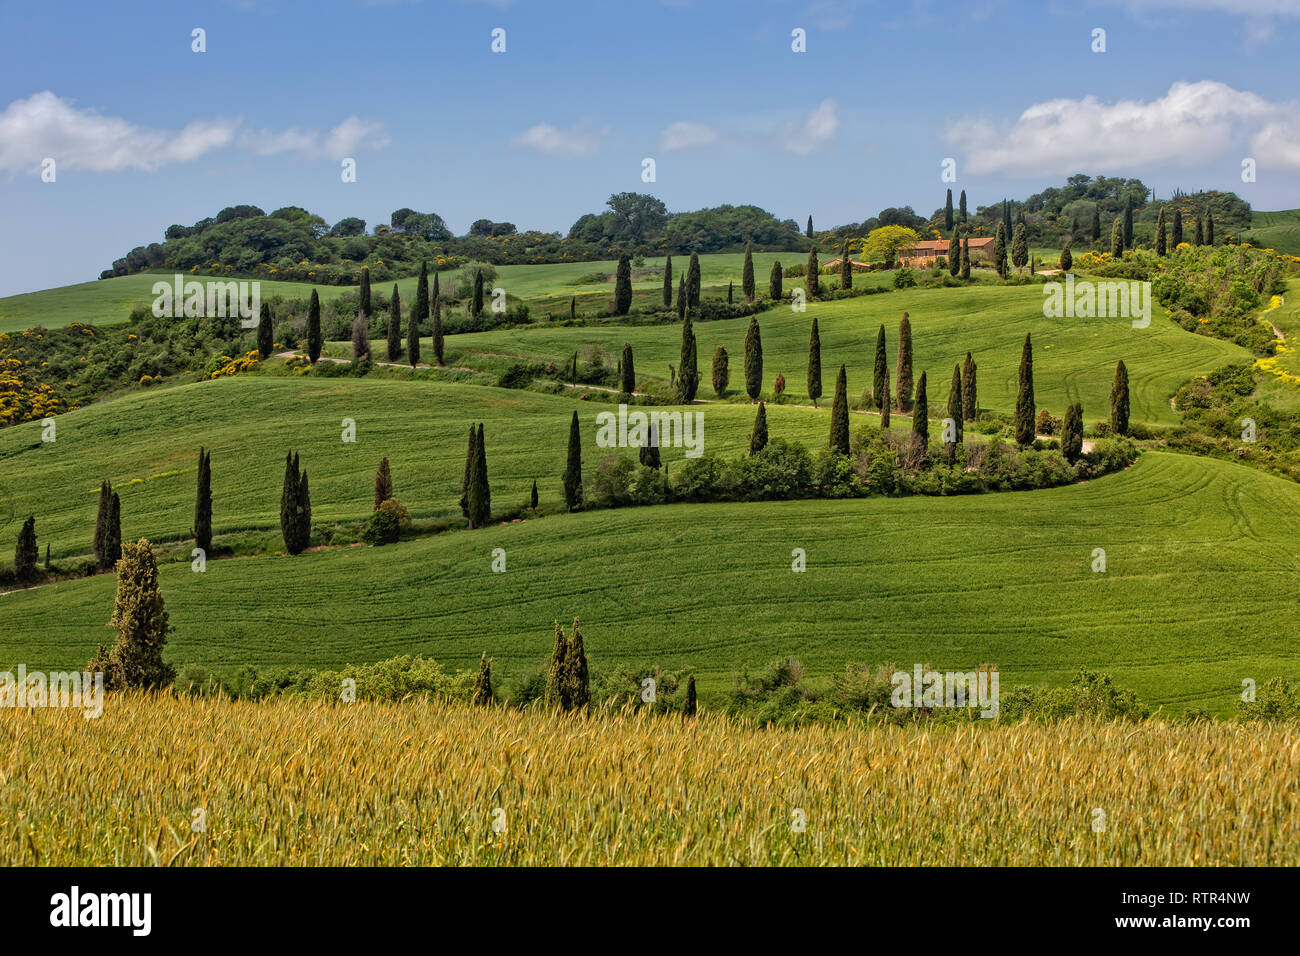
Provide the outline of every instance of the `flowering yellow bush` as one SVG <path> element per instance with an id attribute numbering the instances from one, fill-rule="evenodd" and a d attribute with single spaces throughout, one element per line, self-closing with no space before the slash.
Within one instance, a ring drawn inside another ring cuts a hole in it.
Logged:
<path id="1" fill-rule="evenodd" d="M 223 365 L 211 373 L 210 378 L 214 379 L 225 376 L 231 376 L 257 368 L 260 364 L 259 350 L 255 349 L 238 358 L 231 359 L 223 355 L 222 359 L 227 359 Z"/>

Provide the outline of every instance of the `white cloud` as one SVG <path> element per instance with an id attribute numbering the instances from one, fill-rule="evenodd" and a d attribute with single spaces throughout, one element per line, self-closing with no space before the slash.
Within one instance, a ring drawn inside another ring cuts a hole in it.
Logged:
<path id="1" fill-rule="evenodd" d="M 797 155 L 805 156 L 811 154 L 825 144 L 833 137 L 839 126 L 835 100 L 829 98 L 824 100 L 799 124 L 787 125 L 782 136 L 784 148 Z"/>
<path id="2" fill-rule="evenodd" d="M 998 173 L 1038 175 L 1050 173 L 1072 173 L 1082 169 L 1110 172 L 1160 164 L 1195 165 L 1233 149 L 1244 151 L 1253 131 L 1257 142 L 1265 129 L 1272 130 L 1266 143 L 1271 160 L 1295 165 L 1290 148 L 1297 142 L 1296 129 L 1289 119 L 1295 108 L 1290 104 L 1273 103 L 1255 94 L 1212 81 L 1173 84 L 1166 95 L 1151 101 L 1123 100 L 1107 104 L 1091 96 L 1078 100 L 1058 99 L 1032 105 L 1012 124 L 999 124 L 983 118 L 966 117 L 951 124 L 945 138 L 965 153 L 965 169 L 974 174 Z"/>
<path id="3" fill-rule="evenodd" d="M 1272 16 L 1300 17 L 1300 0 L 1111 0 L 1133 13 L 1140 14 L 1161 9 L 1186 10 L 1199 12 L 1222 13 L 1251 17 Z"/>
<path id="4" fill-rule="evenodd" d="M 35 169 L 45 157 L 54 157 L 62 169 L 98 172 L 151 171 L 170 164 L 196 161 L 214 150 L 237 146 L 263 156 L 292 151 L 307 155 L 336 157 L 346 155 L 364 147 L 381 148 L 389 141 L 382 125 L 351 116 L 326 133 L 293 129 L 277 132 L 244 130 L 241 118 L 219 118 L 191 121 L 177 131 L 148 128 L 119 117 L 101 115 L 98 111 L 79 107 L 47 90 L 16 100 L 0 111 L 0 170 L 14 172 Z"/>
<path id="5" fill-rule="evenodd" d="M 659 149 L 665 152 L 674 150 L 706 147 L 716 143 L 721 139 L 718 130 L 710 125 L 696 122 L 678 121 L 665 128 L 660 134 Z"/>
<path id="6" fill-rule="evenodd" d="M 567 130 L 561 130 L 547 123 L 539 123 L 513 138 L 512 142 L 516 145 L 529 147 L 550 155 L 575 157 L 589 155 L 595 153 L 609 132 L 609 126 L 593 129 L 583 123 L 576 124 Z"/>

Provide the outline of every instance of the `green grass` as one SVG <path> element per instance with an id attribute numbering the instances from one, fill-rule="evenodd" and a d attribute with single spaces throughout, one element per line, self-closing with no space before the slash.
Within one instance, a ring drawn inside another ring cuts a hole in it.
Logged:
<path id="1" fill-rule="evenodd" d="M 1135 330 L 1128 319 L 1046 319 L 1042 313 L 1043 290 L 1038 286 L 978 286 L 900 291 L 812 305 L 802 315 L 782 306 L 760 315 L 766 393 L 779 372 L 785 373 L 788 397 L 805 402 L 810 318 L 817 316 L 822 346 L 823 392 L 829 402 L 838 365 L 846 363 L 850 398 L 856 401 L 871 379 L 877 329 L 884 324 L 893 386 L 897 384 L 896 354 L 899 319 L 908 310 L 913 332 L 915 378 L 927 369 L 929 403 L 935 413 L 946 400 L 953 367 L 971 350 L 977 365 L 980 407 L 1009 415 L 1014 409 L 1021 349 L 1026 333 L 1033 333 L 1036 403 L 1061 417 L 1070 402 L 1082 401 L 1085 421 L 1107 418 L 1116 361 L 1124 359 L 1130 375 L 1132 419 L 1154 424 L 1171 424 L 1178 420 L 1168 403 L 1178 387 L 1192 377 L 1231 362 L 1249 360 L 1249 353 L 1238 346 L 1182 331 L 1156 305 L 1149 328 Z M 624 343 L 631 343 L 638 375 L 668 380 L 668 366 L 680 360 L 680 329 L 676 324 L 628 327 L 518 327 L 448 337 L 449 361 L 474 365 L 474 352 L 563 362 L 573 353 L 594 342 L 617 358 Z M 702 381 L 701 397 L 710 397 L 711 362 L 715 348 L 721 344 L 729 353 L 732 387 L 743 388 L 744 341 L 748 318 L 695 324 Z"/>
<path id="2" fill-rule="evenodd" d="M 389 457 L 397 495 L 417 517 L 458 513 L 469 422 L 484 421 L 494 505 L 499 510 L 525 503 L 535 477 L 543 504 L 560 501 L 571 413 L 577 408 L 583 422 L 584 464 L 591 469 L 610 451 L 595 447 L 596 414 L 617 408 L 613 404 L 480 386 L 386 378 L 275 377 L 264 373 L 139 392 L 59 416 L 55 443 L 42 443 L 39 421 L 0 430 L 0 489 L 6 489 L 15 516 L 35 514 L 42 552 L 47 541 L 55 558 L 90 552 L 100 480 L 109 479 L 121 496 L 124 537 L 172 540 L 187 536 L 192 523 L 198 446 L 213 450 L 214 527 L 218 534 L 254 529 L 278 529 L 285 452 L 295 448 L 310 476 L 314 518 L 323 521 L 362 521 L 371 510 L 374 473 L 382 457 Z M 755 412 L 748 404 L 697 405 L 705 419 L 704 451 L 732 457 L 747 450 Z M 768 406 L 769 434 L 821 448 L 829 436 L 829 410 Z M 0 529 L 0 554 L 11 557 L 20 520 Z M 341 442 L 343 418 L 356 420 L 357 443 Z M 682 459 L 683 449 L 664 448 L 662 457 L 671 469 Z M 854 426 L 879 419 L 862 413 L 853 417 Z M 891 425 L 907 429 L 910 421 L 896 415 Z"/>
<path id="3" fill-rule="evenodd" d="M 1300 255 L 1300 209 L 1277 211 L 1255 211 L 1252 215 L 1252 228 L 1243 232 L 1241 238 L 1258 247 L 1271 248 L 1280 253 L 1292 255 Z"/>
<path id="4" fill-rule="evenodd" d="M 375 548 L 340 548 L 301 555 L 215 561 L 200 575 L 183 562 L 164 565 L 160 580 L 176 630 L 167 652 L 172 661 L 221 668 L 253 663 L 336 665 L 408 653 L 428 654 L 455 666 L 471 666 L 487 650 L 503 673 L 517 673 L 544 660 L 552 643 L 551 621 L 579 616 L 592 662 L 695 667 L 705 693 L 724 690 L 740 667 L 787 653 L 801 658 L 811 679 L 825 679 L 850 660 L 967 669 L 988 661 L 1001 667 L 1003 689 L 1028 682 L 1063 682 L 1081 666 L 1104 670 L 1151 702 L 1229 711 L 1245 678 L 1300 677 L 1300 652 L 1294 641 L 1300 487 L 1232 463 L 1152 451 L 1127 471 L 1088 483 L 1044 491 L 966 497 L 672 506 L 557 516 Z M 115 581 L 103 575 L 0 596 L 6 626 L 0 634 L 0 659 L 48 668 L 80 665 L 106 636 Z M 214 454 L 217 480 L 227 482 L 217 509 L 229 508 L 229 462 Z M 791 549 L 807 551 L 807 572 L 791 572 Z M 494 548 L 506 549 L 507 573 L 489 570 Z M 1095 547 L 1106 550 L 1107 572 L 1091 571 Z M 247 497 L 267 497 L 256 468 Z"/>

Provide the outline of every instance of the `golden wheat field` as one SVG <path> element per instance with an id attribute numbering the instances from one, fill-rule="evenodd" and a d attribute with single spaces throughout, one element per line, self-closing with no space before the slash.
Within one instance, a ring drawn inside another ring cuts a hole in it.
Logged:
<path id="1" fill-rule="evenodd" d="M 69 865 L 788 864 L 962 865 L 1031 864 L 1300 864 L 1300 740 L 1294 726 L 1076 722 L 935 728 L 860 726 L 762 729 L 705 714 L 693 720 L 622 713 L 576 717 L 430 701 L 333 704 L 288 697 L 260 703 L 131 694 L 108 699 L 102 718 L 88 721 L 76 710 L 6 710 L 0 714 L 0 798 L 3 802 L 0 863 Z"/>

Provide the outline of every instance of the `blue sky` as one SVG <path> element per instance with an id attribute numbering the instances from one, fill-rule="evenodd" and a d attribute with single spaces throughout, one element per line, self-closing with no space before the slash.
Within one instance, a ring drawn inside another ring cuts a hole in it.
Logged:
<path id="1" fill-rule="evenodd" d="M 402 206 L 440 213 L 458 234 L 479 217 L 561 232 L 618 190 L 652 191 L 673 211 L 751 202 L 801 223 L 809 213 L 820 226 L 863 220 L 886 206 L 909 204 L 925 215 L 943 203 L 940 161 L 952 156 L 972 207 L 1060 183 L 1072 172 L 1141 177 L 1162 196 L 1175 187 L 1233 189 L 1259 209 L 1300 207 L 1300 117 L 1289 62 L 1300 38 L 1300 0 L 1253 0 L 1246 16 L 1239 0 L 1080 0 L 917 2 L 731 0 L 299 2 L 131 3 L 5 3 L 6 52 L 0 79 L 0 296 L 90 279 L 134 246 L 160 240 L 168 223 L 191 223 L 229 205 L 304 206 L 331 222 L 353 214 L 374 225 Z M 357 182 L 341 182 L 342 157 L 357 159 Z M 1244 157 L 1257 160 L 1257 182 L 1240 181 Z M 57 181 L 41 182 L 41 159 L 55 158 Z M 644 157 L 656 159 L 656 183 L 640 181 Z M 1093 28 L 1106 29 L 1106 53 L 1091 52 Z M 206 30 L 207 52 L 191 52 L 193 28 Z M 491 31 L 506 30 L 506 53 L 493 53 Z M 806 53 L 791 51 L 794 28 L 806 30 Z"/>

